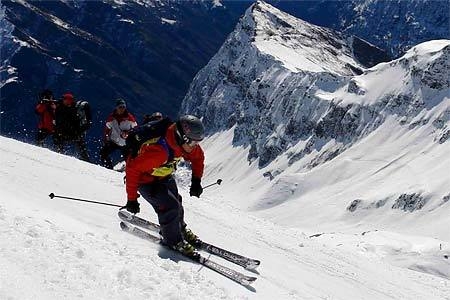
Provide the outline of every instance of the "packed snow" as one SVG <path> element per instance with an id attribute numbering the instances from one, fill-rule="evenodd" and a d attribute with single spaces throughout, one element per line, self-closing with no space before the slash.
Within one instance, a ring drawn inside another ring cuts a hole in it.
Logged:
<path id="1" fill-rule="evenodd" d="M 230 146 L 231 131 L 216 134 L 204 141 L 206 160 L 204 184 L 215 182 L 219 176 L 224 180 L 221 186 L 216 185 L 205 190 L 201 198 L 190 198 L 186 192 L 190 179 L 190 172 L 185 168 L 179 169 L 177 176 L 186 212 L 186 219 L 191 228 L 205 240 L 263 261 L 255 274 L 211 256 L 215 260 L 245 273 L 256 275 L 259 279 L 249 288 L 243 287 L 210 270 L 188 261 L 156 245 L 121 231 L 118 225 L 117 208 L 48 197 L 51 192 L 59 195 L 106 202 L 122 205 L 126 199 L 122 173 L 109 170 L 40 148 L 0 136 L 0 266 L 0 299 L 9 299 L 266 299 L 450 299 L 449 260 L 443 257 L 450 254 L 449 240 L 443 228 L 439 239 L 430 235 L 411 235 L 388 230 L 388 226 L 374 226 L 363 220 L 326 232 L 316 230 L 318 222 L 331 227 L 337 223 L 324 217 L 334 212 L 341 214 L 341 207 L 326 202 L 322 206 L 317 197 L 301 200 L 301 209 L 311 208 L 302 215 L 292 214 L 292 207 L 279 207 L 272 211 L 284 221 L 274 222 L 253 209 L 259 193 L 250 193 L 241 187 L 248 184 L 253 190 L 264 189 L 265 181 L 253 176 L 259 172 L 256 167 L 246 165 L 246 149 Z M 149 205 L 141 198 L 141 216 L 155 221 L 156 217 Z M 448 207 L 447 214 L 429 217 L 426 222 L 448 226 Z M 310 195 L 314 188 L 322 187 L 322 193 L 335 178 L 326 178 L 324 183 L 310 183 Z M 283 194 L 290 194 L 294 181 L 279 191 Z M 405 217 L 403 211 L 397 217 L 411 219 L 407 226 L 413 224 L 413 216 Z M 300 220 L 307 212 L 311 226 Z M 364 190 L 368 187 L 356 185 L 351 188 Z M 331 185 L 329 193 L 338 191 Z M 281 200 L 274 195 L 274 201 Z"/>

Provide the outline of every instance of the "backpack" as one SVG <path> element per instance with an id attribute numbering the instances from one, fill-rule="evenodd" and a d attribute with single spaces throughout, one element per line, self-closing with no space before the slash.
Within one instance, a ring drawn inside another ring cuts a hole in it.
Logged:
<path id="1" fill-rule="evenodd" d="M 133 128 L 129 131 L 125 143 L 125 147 L 127 156 L 131 155 L 132 158 L 135 158 L 138 154 L 143 144 L 153 139 L 156 141 L 153 143 L 165 143 L 165 141 L 160 141 L 159 137 L 164 137 L 169 126 L 173 124 L 170 118 L 167 117 L 160 120 L 155 120 Z"/>
<path id="2" fill-rule="evenodd" d="M 77 101 L 75 106 L 77 110 L 77 114 L 80 124 L 80 128 L 83 132 L 87 130 L 91 127 L 92 121 L 92 119 L 90 107 L 88 102 L 87 101 L 79 100 L 81 101 Z"/>

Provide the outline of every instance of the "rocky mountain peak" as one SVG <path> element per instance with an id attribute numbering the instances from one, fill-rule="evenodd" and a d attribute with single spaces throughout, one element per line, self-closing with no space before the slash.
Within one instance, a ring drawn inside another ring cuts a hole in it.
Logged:
<path id="1" fill-rule="evenodd" d="M 250 162 L 257 160 L 260 167 L 271 169 L 271 174 L 277 174 L 294 164 L 301 168 L 311 169 L 332 159 L 375 130 L 393 115 L 399 124 L 415 127 L 431 123 L 441 126 L 433 128 L 433 135 L 440 143 L 447 141 L 448 131 L 444 97 L 449 85 L 443 79 L 448 58 L 445 54 L 445 41 L 436 41 L 417 47 L 400 59 L 380 64 L 367 70 L 355 56 L 354 41 L 363 42 L 355 37 L 350 37 L 338 32 L 310 24 L 286 14 L 264 2 L 258 1 L 249 9 L 216 55 L 196 76 L 182 104 L 182 113 L 186 112 L 204 116 L 205 126 L 212 132 L 234 128 L 233 145 L 249 146 L 248 158 Z M 281 167 L 276 161 L 285 161 Z M 424 48 L 430 51 L 419 50 Z"/>
<path id="2" fill-rule="evenodd" d="M 247 33 L 251 41 L 261 52 L 271 56 L 283 63 L 285 67 L 295 72 L 303 71 L 314 72 L 328 72 L 343 75 L 352 75 L 361 73 L 363 68 L 372 66 L 374 62 L 366 58 L 369 56 L 378 57 L 375 62 L 385 61 L 387 58 L 383 51 L 369 44 L 361 39 L 354 40 L 351 36 L 342 34 L 333 30 L 311 24 L 288 14 L 262 1 L 258 1 L 248 9 L 235 30 Z M 364 51 L 357 51 L 361 48 L 365 48 Z"/>

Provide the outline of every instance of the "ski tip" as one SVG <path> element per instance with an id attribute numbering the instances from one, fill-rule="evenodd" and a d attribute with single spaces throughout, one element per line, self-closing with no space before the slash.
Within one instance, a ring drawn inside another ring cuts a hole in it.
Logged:
<path id="1" fill-rule="evenodd" d="M 119 210 L 118 214 L 119 218 L 126 220 L 131 220 L 133 219 L 133 215 L 125 211 Z"/>
<path id="2" fill-rule="evenodd" d="M 251 284 L 255 282 L 257 278 L 255 277 L 249 277 L 244 280 L 242 280 L 241 284 L 245 286 L 251 286 Z"/>
<path id="3" fill-rule="evenodd" d="M 260 261 L 258 260 L 254 260 L 256 261 L 253 261 L 249 263 L 245 266 L 245 269 L 250 270 L 254 270 L 260 265 Z"/>
<path id="4" fill-rule="evenodd" d="M 122 222 L 120 222 L 120 226 L 122 230 L 129 230 L 130 228 L 126 223 Z"/>

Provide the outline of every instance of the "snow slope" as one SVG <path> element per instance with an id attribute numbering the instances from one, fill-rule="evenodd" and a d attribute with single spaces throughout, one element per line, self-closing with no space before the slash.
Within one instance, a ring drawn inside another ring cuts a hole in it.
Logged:
<path id="1" fill-rule="evenodd" d="M 253 288 L 247 289 L 195 264 L 186 261 L 157 246 L 119 231 L 116 208 L 49 198 L 49 193 L 123 204 L 125 197 L 122 174 L 54 153 L 48 150 L 0 137 L 0 266 L 0 299 L 428 299 L 450 299 L 449 262 L 441 256 L 450 254 L 449 241 L 385 232 L 371 232 L 355 235 L 342 233 L 313 235 L 313 229 L 292 227 L 297 217 L 289 215 L 290 207 L 283 211 L 286 225 L 277 225 L 244 208 L 247 202 L 241 195 L 241 205 L 224 196 L 237 190 L 232 178 L 234 174 L 244 172 L 257 172 L 257 168 L 239 169 L 231 167 L 246 158 L 244 149 L 227 147 L 227 155 L 233 152 L 234 161 L 223 162 L 221 173 L 224 179 L 222 185 L 207 189 L 200 199 L 187 197 L 186 190 L 189 180 L 189 172 L 185 169 L 178 170 L 178 179 L 186 210 L 186 218 L 192 229 L 205 239 L 241 253 L 261 259 L 262 263 Z M 205 142 L 207 165 L 204 183 L 214 182 L 218 173 L 217 165 L 224 156 L 223 146 L 229 142 L 230 134 L 225 132 L 208 138 Z M 142 216 L 155 220 L 155 216 L 150 207 L 141 200 Z M 382 251 L 396 253 L 396 257 L 380 257 Z M 428 258 L 427 263 L 422 263 L 424 255 Z M 440 242 L 443 250 L 437 249 Z"/>

